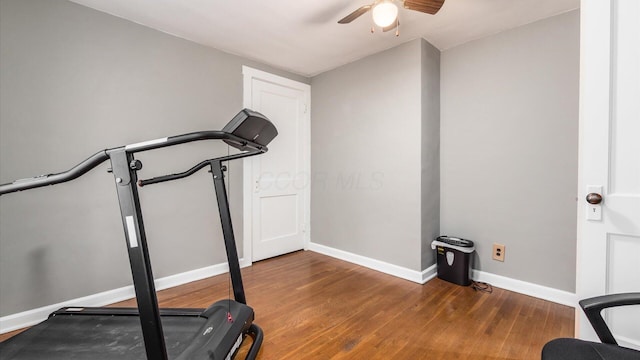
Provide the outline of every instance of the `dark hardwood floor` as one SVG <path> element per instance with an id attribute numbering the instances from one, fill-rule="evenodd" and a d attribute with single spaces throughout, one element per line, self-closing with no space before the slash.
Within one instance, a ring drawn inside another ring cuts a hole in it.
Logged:
<path id="1" fill-rule="evenodd" d="M 421 285 L 312 252 L 297 252 L 276 258 L 262 261 L 242 270 L 248 303 L 255 311 L 257 324 L 263 328 L 266 336 L 258 359 L 539 359 L 542 346 L 549 340 L 558 337 L 572 337 L 574 329 L 574 309 L 569 307 L 496 288 L 491 294 L 475 291 L 470 287 L 462 287 L 437 279 Z M 225 274 L 158 292 L 161 307 L 206 307 L 215 301 L 229 296 L 229 276 Z M 129 300 L 113 306 L 135 306 L 135 301 Z M 1 336 L 0 340 L 7 338 L 12 333 Z M 241 353 L 249 347 L 244 344 Z"/>

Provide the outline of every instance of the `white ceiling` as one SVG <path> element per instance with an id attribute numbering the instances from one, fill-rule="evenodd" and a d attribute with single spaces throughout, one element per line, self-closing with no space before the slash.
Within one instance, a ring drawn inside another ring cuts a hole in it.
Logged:
<path id="1" fill-rule="evenodd" d="M 392 47 L 410 40 L 422 37 L 442 51 L 466 42 L 578 8 L 581 0 L 446 0 L 441 10 L 435 16 L 400 8 L 400 36 L 396 37 L 393 31 L 369 33 L 372 22 L 369 12 L 349 24 L 341 25 L 337 21 L 362 5 L 369 4 L 372 0 L 123 0 L 70 0 L 78 3 L 164 32 L 301 75 L 309 77 Z"/>

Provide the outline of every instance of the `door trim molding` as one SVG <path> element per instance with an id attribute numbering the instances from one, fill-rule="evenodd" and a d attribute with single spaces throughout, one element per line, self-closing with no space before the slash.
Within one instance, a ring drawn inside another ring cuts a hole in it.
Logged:
<path id="1" fill-rule="evenodd" d="M 309 183 L 303 188 L 304 217 L 303 221 L 304 227 L 304 249 L 307 250 L 310 242 L 310 185 L 311 181 L 310 158 L 310 124 L 311 102 L 311 86 L 300 82 L 242 65 L 243 83 L 243 108 L 251 108 L 252 102 L 252 80 L 257 79 L 301 91 L 305 94 L 305 115 L 303 119 L 302 130 L 304 138 L 303 143 L 305 163 L 302 170 L 308 175 Z M 246 262 L 242 265 L 250 266 L 253 261 L 253 253 L 252 249 L 253 241 L 253 212 L 252 191 L 253 187 L 252 178 L 252 164 L 254 159 L 246 157 L 243 161 L 243 252 L 242 256 Z"/>
<path id="2" fill-rule="evenodd" d="M 580 82 L 578 160 L 578 184 L 576 254 L 576 296 L 583 299 L 589 297 L 605 294 L 606 288 L 594 289 L 597 284 L 605 284 L 605 274 L 601 272 L 599 266 L 593 266 L 588 259 L 590 254 L 589 248 L 585 247 L 589 224 L 586 219 L 586 207 L 583 199 L 586 194 L 587 178 L 585 171 L 585 164 L 589 161 L 602 161 L 594 149 L 602 149 L 602 144 L 585 146 L 585 142 L 591 132 L 600 133 L 608 130 L 610 107 L 610 81 L 611 1 L 582 1 L 580 12 Z M 576 337 L 585 340 L 597 340 L 588 320 L 578 305 L 575 311 L 575 324 L 574 332 Z M 590 179 L 600 185 L 607 185 L 606 178 Z"/>

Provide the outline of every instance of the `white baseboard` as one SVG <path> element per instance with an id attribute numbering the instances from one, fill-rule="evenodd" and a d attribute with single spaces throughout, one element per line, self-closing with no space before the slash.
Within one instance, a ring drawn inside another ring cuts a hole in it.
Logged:
<path id="1" fill-rule="evenodd" d="M 534 297 L 575 308 L 578 304 L 577 294 L 569 292 L 519 280 L 477 270 L 472 270 L 471 278 L 476 281 L 485 282 L 490 284 L 496 287 L 515 292 Z"/>
<path id="2" fill-rule="evenodd" d="M 342 260 L 362 266 L 391 275 L 421 284 L 423 284 L 430 280 L 436 276 L 436 264 L 421 272 L 367 257 L 315 243 L 310 242 L 308 245 L 308 250 L 312 251 Z"/>
<path id="3" fill-rule="evenodd" d="M 576 294 L 540 285 L 493 274 L 477 270 L 472 270 L 471 276 L 473 280 L 490 283 L 492 286 L 538 298 L 560 304 L 572 307 L 577 307 L 578 302 Z M 408 280 L 418 283 L 423 284 L 437 276 L 437 267 L 435 264 L 422 272 L 419 272 L 402 267 L 330 247 L 314 243 L 309 243 L 308 249 L 313 251 L 362 266 Z"/>
<path id="4" fill-rule="evenodd" d="M 98 307 L 132 298 L 135 296 L 133 286 L 128 286 L 99 293 L 46 306 L 18 313 L 0 317 L 0 333 L 4 333 L 34 325 L 43 321 L 53 312 L 63 307 L 70 306 Z"/>
<path id="5" fill-rule="evenodd" d="M 12 331 L 37 324 L 43 321 L 53 312 L 63 307 L 71 306 L 98 307 L 130 299 L 136 296 L 132 285 L 106 291 L 79 298 L 73 299 L 18 313 L 0 317 L 0 334 Z M 227 262 L 210 266 L 156 279 L 155 284 L 156 290 L 162 290 L 228 272 L 228 265 Z M 240 260 L 240 267 L 246 267 L 251 265 L 251 261 L 243 259 Z"/>
<path id="6" fill-rule="evenodd" d="M 438 265 L 434 264 L 433 265 L 426 269 L 422 272 L 422 279 L 421 284 L 424 284 L 437 276 L 437 266 Z"/>

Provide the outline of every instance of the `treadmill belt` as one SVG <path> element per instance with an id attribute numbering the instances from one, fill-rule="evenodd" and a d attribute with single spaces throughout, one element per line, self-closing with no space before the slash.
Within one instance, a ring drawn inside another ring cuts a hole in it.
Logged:
<path id="1" fill-rule="evenodd" d="M 0 344 L 0 358 L 4 360 L 15 359 L 39 359 L 61 360 L 82 359 L 94 360 L 133 359 L 146 359 L 140 322 L 138 316 L 100 316 L 88 315 L 66 316 L 53 316 L 46 321 Z M 195 334 L 194 329 L 199 329 L 208 319 L 194 316 L 166 316 L 161 319 L 169 358 L 175 358 L 182 353 L 191 342 Z"/>

